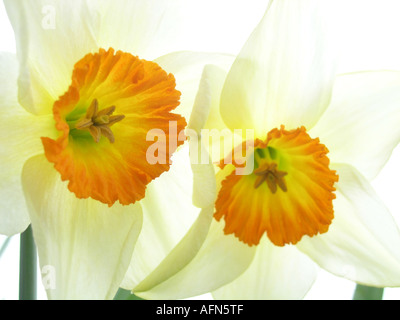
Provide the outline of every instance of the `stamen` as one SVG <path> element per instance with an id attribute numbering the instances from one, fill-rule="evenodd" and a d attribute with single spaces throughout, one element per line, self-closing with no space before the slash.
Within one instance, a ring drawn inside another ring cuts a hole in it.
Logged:
<path id="1" fill-rule="evenodd" d="M 109 122 L 109 116 L 105 115 L 101 116 L 96 116 L 94 119 L 94 124 L 99 125 L 108 124 Z"/>
<path id="2" fill-rule="evenodd" d="M 89 131 L 93 138 L 96 143 L 98 143 L 100 140 L 101 136 L 101 132 L 99 128 L 95 126 L 91 126 L 89 129 Z"/>
<path id="3" fill-rule="evenodd" d="M 86 118 L 81 120 L 76 123 L 75 128 L 80 130 L 87 129 L 94 124 L 93 123 L 90 119 L 86 119 Z"/>
<path id="4" fill-rule="evenodd" d="M 124 119 L 126 117 L 123 115 L 116 115 L 118 116 L 113 116 L 109 117 L 108 127 L 109 126 L 111 126 L 116 123 Z"/>
<path id="5" fill-rule="evenodd" d="M 96 113 L 97 115 L 98 109 L 98 103 L 97 99 L 94 99 L 88 109 L 86 114 L 86 118 L 89 119 L 93 118 Z"/>
<path id="6" fill-rule="evenodd" d="M 110 106 L 112 107 L 109 107 L 99 111 L 97 114 L 99 116 L 105 115 L 109 116 L 114 112 L 116 108 L 115 106 Z"/>
<path id="7" fill-rule="evenodd" d="M 110 128 L 106 126 L 100 126 L 99 129 L 100 127 L 101 134 L 105 136 L 112 144 L 113 142 L 114 144 L 115 140 L 114 136 Z"/>
<path id="8" fill-rule="evenodd" d="M 277 163 L 269 163 L 265 162 L 258 168 L 254 170 L 254 174 L 258 177 L 253 187 L 256 189 L 260 187 L 265 180 L 267 184 L 272 193 L 276 194 L 278 185 L 282 191 L 287 192 L 287 187 L 284 178 L 287 174 L 286 172 L 277 170 Z"/>
<path id="9" fill-rule="evenodd" d="M 123 115 L 112 115 L 116 108 L 115 106 L 112 106 L 99 111 L 98 110 L 98 100 L 94 99 L 88 109 L 85 116 L 76 123 L 75 128 L 79 130 L 88 130 L 96 143 L 99 142 L 102 135 L 106 137 L 111 143 L 115 143 L 115 138 L 112 131 L 110 127 L 116 123 L 124 119 L 126 117 Z"/>

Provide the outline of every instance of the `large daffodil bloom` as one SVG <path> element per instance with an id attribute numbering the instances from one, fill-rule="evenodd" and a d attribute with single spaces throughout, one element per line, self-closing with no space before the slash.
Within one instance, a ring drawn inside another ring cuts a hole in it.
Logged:
<path id="1" fill-rule="evenodd" d="M 177 1 L 16 1 L 5 1 L 5 5 L 16 35 L 17 55 L 0 54 L 0 106 L 2 114 L 1 137 L 1 188 L 0 233 L 10 235 L 23 232 L 31 222 L 49 299 L 96 299 L 113 298 L 132 260 L 134 265 L 141 265 L 141 256 L 150 255 L 156 264 L 160 252 L 167 252 L 177 244 L 197 218 L 207 197 L 193 193 L 193 179 L 187 149 L 183 144 L 180 133 L 185 127 L 190 113 L 205 62 L 218 63 L 219 56 L 183 52 L 168 54 L 171 50 L 180 48 L 175 39 L 182 40 L 179 36 L 183 2 Z M 146 153 L 155 140 L 155 136 L 147 136 L 151 129 L 163 130 L 165 141 L 172 141 L 158 157 L 164 157 L 165 163 L 148 161 Z"/>
<path id="2" fill-rule="evenodd" d="M 247 149 L 246 160 L 254 164 L 254 168 L 246 175 L 237 174 L 242 164 L 235 161 L 236 150 L 242 151 L 240 142 L 234 145 L 235 151 L 225 150 L 224 159 L 233 154 L 233 161 L 220 163 L 216 175 L 218 194 L 208 216 L 211 226 L 208 233 L 181 242 L 174 253 L 176 258 L 185 253 L 185 259 L 169 259 L 180 265 L 180 271 L 170 272 L 170 277 L 165 282 L 160 277 L 169 270 L 167 260 L 146 281 L 133 289 L 137 294 L 149 298 L 182 298 L 212 291 L 216 299 L 298 299 L 304 297 L 314 281 L 319 266 L 334 274 L 363 284 L 375 286 L 400 286 L 400 233 L 390 214 L 371 186 L 369 181 L 375 177 L 388 159 L 400 139 L 400 73 L 387 71 L 379 72 L 364 72 L 335 76 L 335 68 L 328 49 L 329 39 L 323 31 L 324 14 L 319 0 L 299 1 L 279 0 L 272 1 L 264 17 L 254 31 L 229 69 L 210 65 L 205 68 L 189 127 L 199 133 L 204 129 L 229 129 L 233 137 L 235 129 L 253 129 L 254 136 Z M 243 131 L 243 142 L 249 139 Z M 221 159 L 212 154 L 214 162 Z M 202 133 L 204 145 L 209 146 Z"/>

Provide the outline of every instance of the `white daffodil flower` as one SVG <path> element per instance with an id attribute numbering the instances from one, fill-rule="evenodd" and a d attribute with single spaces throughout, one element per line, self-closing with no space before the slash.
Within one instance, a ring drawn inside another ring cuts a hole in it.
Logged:
<path id="1" fill-rule="evenodd" d="M 139 265 L 142 254 L 150 256 L 154 263 L 162 259 L 185 235 L 210 200 L 204 201 L 193 189 L 193 178 L 188 153 L 180 134 L 191 111 L 204 65 L 208 63 L 220 63 L 221 55 L 184 52 L 166 54 L 179 47 L 177 34 L 182 30 L 182 17 L 186 18 L 180 7 L 185 1 L 82 1 L 45 1 L 5 0 L 5 6 L 16 35 L 17 55 L 0 53 L 0 106 L 3 117 L 0 129 L 2 140 L 0 151 L 1 164 L 1 188 L 0 234 L 11 235 L 23 232 L 31 222 L 42 270 L 52 273 L 47 292 L 49 299 L 108 299 L 113 298 L 132 260 Z M 165 162 L 150 163 L 146 157 L 148 149 L 154 142 L 154 137 L 146 134 L 156 128 L 163 131 L 167 140 L 172 141 L 160 156 L 164 156 Z"/>
<path id="2" fill-rule="evenodd" d="M 331 52 L 328 48 L 329 40 L 323 30 L 324 16 L 320 0 L 272 0 L 264 17 L 254 31 L 229 69 L 211 65 L 205 68 L 189 127 L 199 133 L 206 129 L 228 129 L 233 135 L 237 129 L 254 129 L 254 137 L 248 147 L 245 160 L 255 166 L 248 174 L 240 175 L 236 172 L 241 166 L 235 157 L 246 138 L 223 155 L 234 155 L 232 162 L 221 162 L 216 174 L 218 196 L 204 218 L 211 226 L 209 232 L 192 238 L 186 237 L 144 283 L 131 287 L 136 294 L 145 298 L 183 298 L 211 292 L 216 299 L 302 299 L 313 284 L 318 266 L 336 275 L 367 285 L 382 287 L 400 286 L 400 232 L 392 217 L 371 186 L 369 181 L 377 175 L 400 140 L 400 72 L 362 72 L 336 76 Z M 179 267 L 170 272 L 172 262 Z M 203 144 L 209 146 L 202 133 Z"/>

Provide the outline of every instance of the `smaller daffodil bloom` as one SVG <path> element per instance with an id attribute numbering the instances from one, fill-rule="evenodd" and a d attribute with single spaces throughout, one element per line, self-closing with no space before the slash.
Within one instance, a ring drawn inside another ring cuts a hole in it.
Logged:
<path id="1" fill-rule="evenodd" d="M 220 55 L 186 52 L 166 53 L 181 46 L 174 39 L 180 39 L 177 26 L 182 22 L 184 1 L 89 1 L 4 1 L 16 37 L 17 55 L 0 54 L 0 105 L 2 116 L 0 157 L 1 161 L 1 188 L 0 233 L 10 235 L 22 232 L 31 222 L 48 296 L 52 299 L 112 299 L 132 262 L 139 269 L 149 255 L 155 265 L 180 241 L 215 195 L 214 183 L 203 188 L 212 192 L 205 198 L 193 190 L 193 177 L 183 131 L 189 117 L 203 68 L 206 63 L 219 63 Z M 149 162 L 148 151 L 157 137 L 148 134 L 153 128 L 164 132 L 163 139 L 169 143 L 155 156 L 165 161 Z M 135 273 L 142 281 L 147 277 L 139 270 Z"/>
<path id="2" fill-rule="evenodd" d="M 210 230 L 198 244 L 200 237 L 184 239 L 176 249 L 175 258 L 185 252 L 187 259 L 177 260 L 181 270 L 173 272 L 166 282 L 161 280 L 161 275 L 169 269 L 167 263 L 154 272 L 146 284 L 133 289 L 138 295 L 148 298 L 181 298 L 198 295 L 211 291 L 216 299 L 302 299 L 315 281 L 318 266 L 334 274 L 366 285 L 387 287 L 400 285 L 400 233 L 394 220 L 369 183 L 381 170 L 400 140 L 400 73 L 391 71 L 361 72 L 336 76 L 334 60 L 329 49 L 329 36 L 323 32 L 324 8 L 319 0 L 294 1 L 280 0 L 270 2 L 267 12 L 246 43 L 230 68 L 213 65 L 205 67 L 194 108 L 189 127 L 199 133 L 203 129 L 229 129 L 233 138 L 236 129 L 252 129 L 255 135 L 250 143 L 243 133 L 243 140 L 224 153 L 223 157 L 212 157 L 215 162 L 222 160 L 216 168 L 216 181 L 218 194 L 213 205 L 209 207 L 212 218 Z M 237 151 L 246 150 L 245 159 L 255 166 L 246 174 L 237 174 L 243 164 L 236 160 Z M 211 152 L 215 148 L 206 141 L 201 141 Z"/>

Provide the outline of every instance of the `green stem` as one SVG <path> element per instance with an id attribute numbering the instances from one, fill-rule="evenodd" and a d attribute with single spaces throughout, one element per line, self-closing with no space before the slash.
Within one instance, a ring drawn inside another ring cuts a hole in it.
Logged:
<path id="1" fill-rule="evenodd" d="M 114 300 L 145 300 L 141 298 L 136 296 L 129 291 L 124 289 L 120 288 L 114 298 Z"/>
<path id="2" fill-rule="evenodd" d="M 11 239 L 11 237 L 8 237 L 4 242 L 1 248 L 0 249 L 0 259 L 1 257 L 7 248 L 9 243 Z"/>
<path id="3" fill-rule="evenodd" d="M 353 298 L 353 300 L 382 300 L 384 291 L 384 288 L 368 287 L 369 286 L 359 285 L 359 283 L 356 287 Z"/>
<path id="4" fill-rule="evenodd" d="M 20 267 L 19 290 L 19 300 L 36 300 L 37 296 L 37 261 L 36 248 L 33 237 L 31 225 L 20 235 Z"/>

